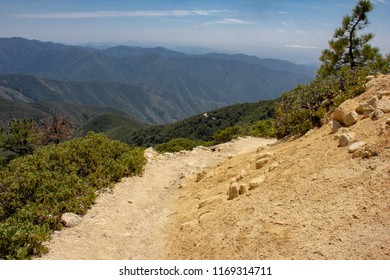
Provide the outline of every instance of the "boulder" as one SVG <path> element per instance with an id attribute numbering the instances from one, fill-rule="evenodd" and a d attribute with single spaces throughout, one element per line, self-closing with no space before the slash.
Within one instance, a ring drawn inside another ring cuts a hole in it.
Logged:
<path id="1" fill-rule="evenodd" d="M 63 213 L 61 217 L 61 221 L 65 227 L 74 227 L 81 223 L 82 218 L 78 215 L 74 213 L 69 213 L 69 212 L 67 213 Z"/>
<path id="2" fill-rule="evenodd" d="M 357 122 L 358 118 L 358 115 L 355 110 L 359 105 L 356 101 L 352 100 L 348 100 L 343 103 L 337 108 L 336 109 L 333 115 L 333 120 L 337 121 L 341 124 L 348 127 L 352 125 Z"/>

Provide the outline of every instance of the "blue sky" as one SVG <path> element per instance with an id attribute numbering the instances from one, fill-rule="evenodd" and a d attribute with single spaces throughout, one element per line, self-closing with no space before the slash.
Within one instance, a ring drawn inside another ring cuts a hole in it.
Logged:
<path id="1" fill-rule="evenodd" d="M 79 44 L 89 42 L 124 42 L 129 40 L 168 47 L 177 45 L 198 46 L 232 52 L 252 54 L 262 57 L 270 57 L 286 59 L 299 63 L 316 62 L 323 49 L 327 47 L 335 29 L 339 27 L 343 16 L 350 13 L 356 2 L 355 0 L 241 0 L 96 0 L 0 0 L 0 37 L 19 37 L 72 44 Z M 375 38 L 371 44 L 380 48 L 383 53 L 390 53 L 390 0 L 374 0 L 375 9 L 369 16 L 371 24 L 366 31 L 375 33 Z"/>

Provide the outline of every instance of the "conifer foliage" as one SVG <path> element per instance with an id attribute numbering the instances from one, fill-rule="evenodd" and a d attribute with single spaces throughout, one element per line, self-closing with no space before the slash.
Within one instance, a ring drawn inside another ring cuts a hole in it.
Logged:
<path id="1" fill-rule="evenodd" d="M 320 74 L 330 74 L 346 65 L 351 68 L 355 68 L 359 66 L 364 66 L 374 62 L 380 57 L 379 49 L 371 46 L 368 42 L 374 37 L 374 33 L 368 33 L 360 35 L 357 33 L 361 30 L 367 27 L 369 23 L 368 18 L 368 13 L 372 11 L 374 7 L 370 0 L 360 0 L 353 9 L 351 15 L 346 15 L 343 19 L 341 27 L 335 30 L 333 38 L 329 43 L 329 49 L 324 50 L 320 59 L 323 63 L 319 71 Z"/>

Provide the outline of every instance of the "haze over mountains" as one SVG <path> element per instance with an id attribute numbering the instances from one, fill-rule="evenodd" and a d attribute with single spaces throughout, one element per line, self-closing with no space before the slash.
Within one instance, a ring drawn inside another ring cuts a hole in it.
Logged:
<path id="1" fill-rule="evenodd" d="M 160 47 L 150 48 L 119 46 L 101 50 L 92 48 L 49 43 L 19 38 L 0 38 L 0 98 L 2 106 L 1 118 L 18 115 L 18 111 L 33 110 L 48 114 L 53 106 L 59 108 L 78 106 L 77 121 L 81 122 L 97 114 L 97 108 L 105 108 L 104 112 L 122 112 L 143 122 L 155 124 L 173 122 L 202 112 L 236 103 L 275 99 L 283 92 L 310 81 L 314 75 L 313 69 L 281 60 L 273 59 L 260 59 L 254 56 L 211 53 L 202 55 L 191 55 L 165 49 Z"/>

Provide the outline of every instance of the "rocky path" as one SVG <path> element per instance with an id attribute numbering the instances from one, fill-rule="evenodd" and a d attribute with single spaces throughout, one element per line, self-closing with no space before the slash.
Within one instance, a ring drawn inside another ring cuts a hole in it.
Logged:
<path id="1" fill-rule="evenodd" d="M 147 152 L 148 161 L 143 177 L 126 178 L 116 185 L 112 192 L 102 193 L 98 198 L 96 203 L 83 218 L 80 224 L 72 228 L 64 228 L 61 232 L 57 232 L 48 244 L 49 253 L 41 259 L 133 259 L 141 260 L 146 259 L 166 259 L 169 254 L 166 243 L 172 244 L 171 227 L 177 213 L 176 200 L 181 187 L 181 183 L 189 177 L 199 174 L 236 155 L 255 151 L 259 147 L 275 141 L 255 138 L 245 138 L 219 146 L 215 153 L 207 149 L 198 148 L 190 152 L 164 155 L 158 155 L 152 152 Z"/>

